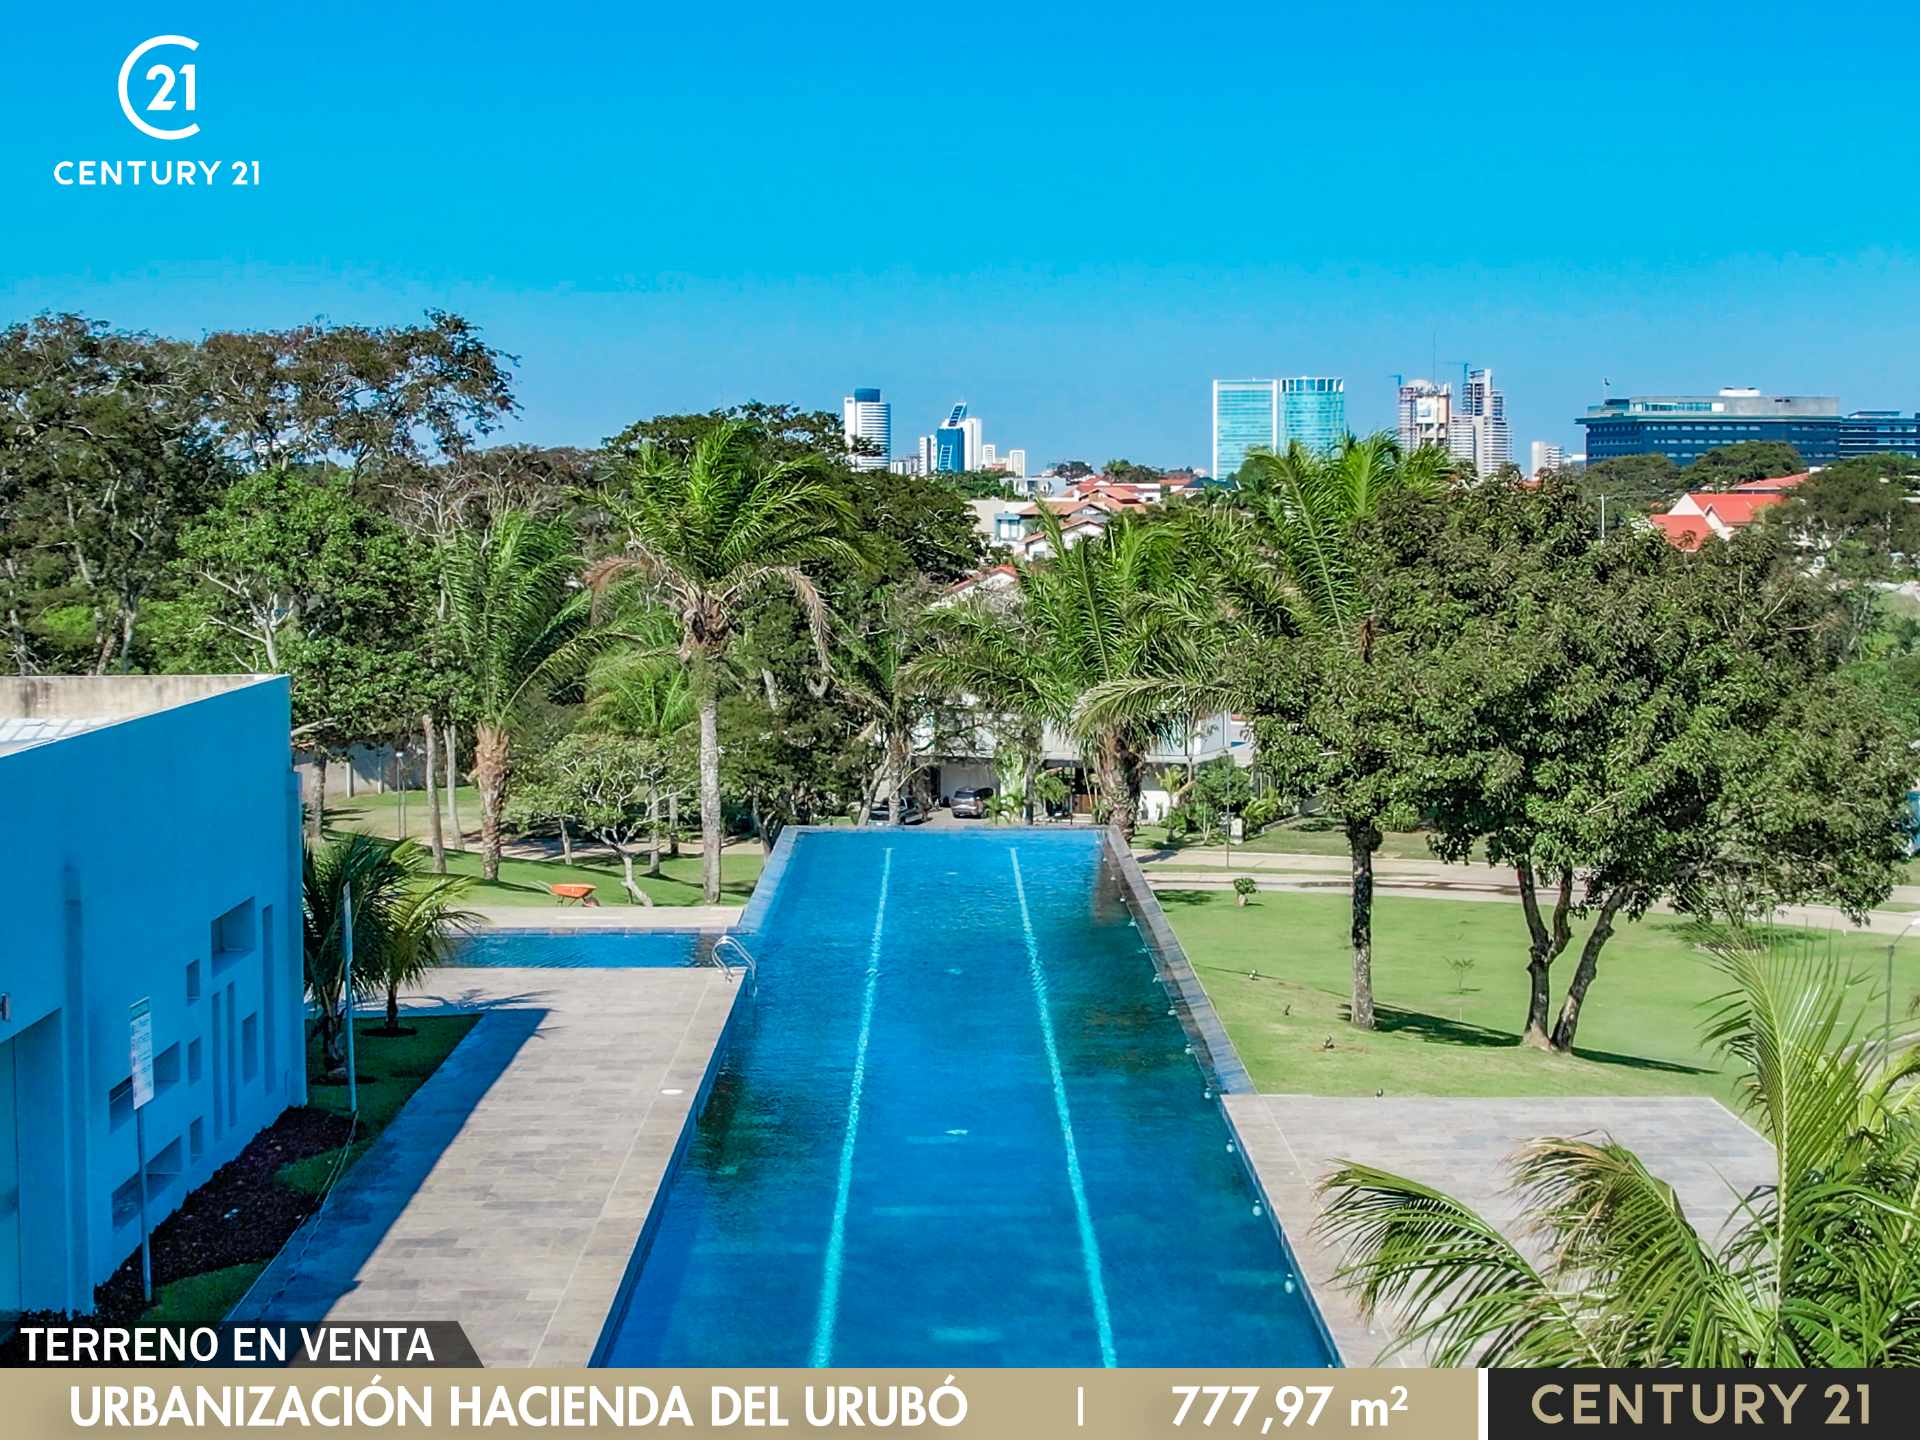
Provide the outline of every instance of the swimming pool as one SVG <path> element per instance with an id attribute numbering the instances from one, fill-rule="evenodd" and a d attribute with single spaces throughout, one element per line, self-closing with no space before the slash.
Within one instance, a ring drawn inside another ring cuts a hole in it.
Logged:
<path id="1" fill-rule="evenodd" d="M 738 1017 L 705 1111 L 655 1213 L 595 1358 L 619 1366 L 1031 1366 L 1324 1365 L 1332 1362 L 1308 1299 L 1244 1169 L 1105 858 L 1099 833 L 983 829 L 976 831 L 804 831 L 793 837 L 784 868 L 771 867 L 743 937 L 758 959 L 758 992 Z"/>
<path id="2" fill-rule="evenodd" d="M 555 930 L 509 928 L 482 930 L 455 943 L 445 963 L 455 967 L 609 968 L 689 966 L 701 962 L 716 937 L 696 931 L 662 930 L 638 931 Z"/>

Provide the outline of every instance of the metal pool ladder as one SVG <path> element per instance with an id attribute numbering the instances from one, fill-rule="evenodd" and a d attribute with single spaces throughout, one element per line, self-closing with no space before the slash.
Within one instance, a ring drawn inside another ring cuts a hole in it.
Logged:
<path id="1" fill-rule="evenodd" d="M 710 961 L 721 968 L 730 982 L 734 975 L 734 967 L 728 964 L 723 954 L 724 948 L 730 946 L 741 958 L 740 967 L 746 975 L 749 992 L 757 991 L 757 961 L 742 941 L 730 933 L 724 933 L 716 940 L 709 953 Z"/>

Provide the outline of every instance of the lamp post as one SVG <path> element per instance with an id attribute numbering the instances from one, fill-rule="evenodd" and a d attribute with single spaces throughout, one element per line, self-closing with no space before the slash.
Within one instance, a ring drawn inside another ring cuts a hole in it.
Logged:
<path id="1" fill-rule="evenodd" d="M 357 1118 L 357 1072 L 354 1029 L 355 1012 L 353 984 L 353 910 L 350 880 L 343 891 L 342 903 L 344 920 L 341 939 L 343 962 L 343 1000 L 346 1018 L 346 1055 L 350 1114 Z"/>

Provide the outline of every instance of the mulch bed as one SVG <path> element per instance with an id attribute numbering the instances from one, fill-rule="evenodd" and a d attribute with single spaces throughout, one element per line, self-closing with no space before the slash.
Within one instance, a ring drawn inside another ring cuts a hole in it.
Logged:
<path id="1" fill-rule="evenodd" d="M 269 1261 L 317 1205 L 317 1198 L 279 1184 L 274 1177 L 282 1166 L 334 1150 L 347 1143 L 352 1128 L 347 1117 L 313 1109 L 288 1109 L 159 1225 L 151 1237 L 153 1289 L 179 1279 L 251 1261 Z M 67 1317 L 54 1312 L 32 1312 L 21 1317 L 23 1324 L 125 1325 L 135 1322 L 146 1307 L 141 1291 L 139 1250 L 95 1291 L 95 1314 L 85 1317 Z M 24 1346 L 16 1333 L 0 1346 L 0 1359 L 24 1359 Z"/>

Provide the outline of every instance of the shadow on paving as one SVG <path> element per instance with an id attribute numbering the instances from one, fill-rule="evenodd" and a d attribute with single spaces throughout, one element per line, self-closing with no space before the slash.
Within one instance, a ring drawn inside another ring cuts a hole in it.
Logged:
<path id="1" fill-rule="evenodd" d="M 539 996 L 529 995 L 469 1004 L 466 1008 L 485 1010 L 480 1020 L 345 1175 L 322 1208 L 292 1238 L 229 1319 L 239 1321 L 317 1322 L 357 1286 L 361 1271 L 479 1103 L 550 1014 L 543 1008 L 513 1008 Z"/>

